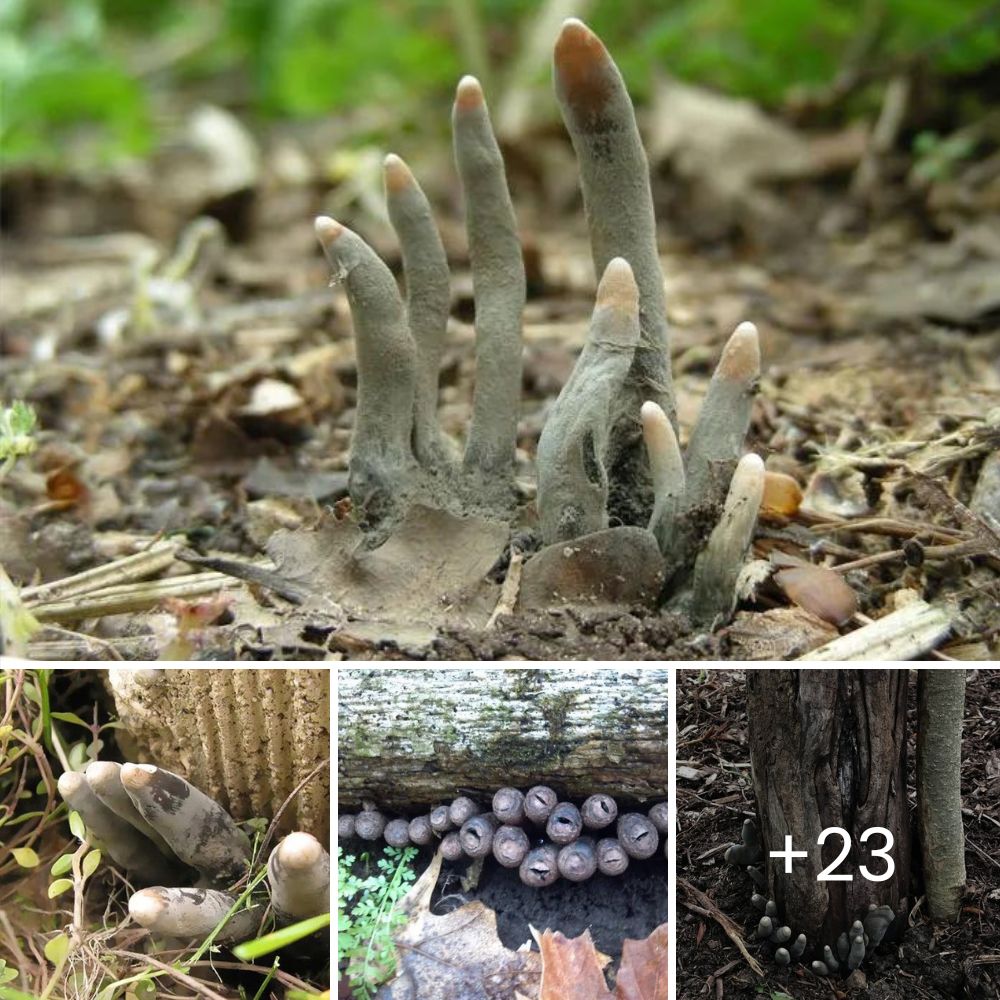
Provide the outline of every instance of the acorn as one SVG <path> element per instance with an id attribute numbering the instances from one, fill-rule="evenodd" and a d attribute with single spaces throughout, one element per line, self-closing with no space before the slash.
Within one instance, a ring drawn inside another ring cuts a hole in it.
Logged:
<path id="1" fill-rule="evenodd" d="M 454 800 L 449 808 L 449 817 L 452 825 L 457 828 L 461 828 L 468 820 L 480 812 L 478 805 L 470 798 L 464 796 L 460 796 Z"/>
<path id="2" fill-rule="evenodd" d="M 355 832 L 358 837 L 365 840 L 375 840 L 381 837 L 386 825 L 386 817 L 376 810 L 365 809 L 355 817 Z"/>
<path id="3" fill-rule="evenodd" d="M 521 827 L 510 825 L 502 825 L 496 831 L 493 837 L 492 848 L 493 856 L 503 866 L 509 868 L 519 867 L 530 850 L 530 842 L 528 836 Z"/>
<path id="4" fill-rule="evenodd" d="M 614 799 L 605 794 L 598 793 L 591 796 L 585 800 L 580 810 L 583 823 L 588 829 L 602 829 L 610 824 L 617 818 L 618 812 L 617 805 Z"/>
<path id="5" fill-rule="evenodd" d="M 552 884 L 559 878 L 558 857 L 558 850 L 552 844 L 546 844 L 529 852 L 519 868 L 519 875 L 522 882 L 533 887 L 544 887 Z"/>
<path id="6" fill-rule="evenodd" d="M 572 803 L 561 802 L 554 808 L 549 816 L 546 828 L 546 833 L 552 841 L 558 844 L 567 844 L 577 839 L 582 831 L 583 827 L 583 821 L 579 810 Z"/>
<path id="7" fill-rule="evenodd" d="M 492 804 L 493 813 L 502 824 L 509 825 L 519 825 L 523 822 L 525 814 L 524 808 L 525 796 L 519 790 L 512 788 L 500 788 L 493 797 Z"/>
<path id="8" fill-rule="evenodd" d="M 620 818 L 618 824 L 618 839 L 629 856 L 640 860 L 650 858 L 656 851 L 659 844 L 659 837 L 656 827 L 647 817 L 637 813 L 629 813 Z"/>
<path id="9" fill-rule="evenodd" d="M 581 837 L 575 841 L 562 847 L 557 857 L 557 864 L 560 874 L 569 881 L 576 882 L 581 882 L 592 877 L 597 870 L 597 859 L 594 841 L 589 837 Z"/>
<path id="10" fill-rule="evenodd" d="M 425 846 L 431 844 L 436 839 L 431 825 L 429 816 L 423 815 L 413 818 L 409 823 L 408 829 L 409 839 L 414 843 L 418 845 Z"/>
<path id="11" fill-rule="evenodd" d="M 524 807 L 525 815 L 535 824 L 544 825 L 558 802 L 558 797 L 550 787 L 538 785 L 531 788 L 525 797 Z"/>
<path id="12" fill-rule="evenodd" d="M 491 851 L 494 834 L 498 824 L 492 814 L 481 814 L 472 817 L 462 826 L 459 836 L 464 853 L 470 857 L 477 858 L 487 856 Z"/>
<path id="13" fill-rule="evenodd" d="M 389 821 L 385 826 L 383 832 L 383 836 L 387 844 L 393 847 L 399 848 L 407 846 L 410 842 L 409 827 L 409 823 L 406 819 L 400 818 Z"/>
<path id="14" fill-rule="evenodd" d="M 604 838 L 598 841 L 595 851 L 598 870 L 607 875 L 612 876 L 621 875 L 629 866 L 629 856 L 617 838 Z"/>

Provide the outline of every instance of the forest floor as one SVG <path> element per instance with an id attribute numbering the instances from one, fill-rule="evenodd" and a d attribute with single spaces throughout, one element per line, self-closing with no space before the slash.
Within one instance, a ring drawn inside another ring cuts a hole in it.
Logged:
<path id="1" fill-rule="evenodd" d="M 748 441 L 772 470 L 793 476 L 805 495 L 788 512 L 760 519 L 753 551 L 761 570 L 730 628 L 709 635 L 678 616 L 647 608 L 521 608 L 485 627 L 501 587 L 481 569 L 503 565 L 504 541 L 484 537 L 475 550 L 477 606 L 458 600 L 469 571 L 438 556 L 452 544 L 448 530 L 423 523 L 386 558 L 385 575 L 413 580 L 410 591 L 391 602 L 369 591 L 334 595 L 320 570 L 302 566 L 295 539 L 349 515 L 346 468 L 357 386 L 350 316 L 342 286 L 333 287 L 312 231 L 312 217 L 345 196 L 316 175 L 291 172 L 287 143 L 271 143 L 270 173 L 238 197 L 177 206 L 155 172 L 139 188 L 26 175 L 7 179 L 0 321 L 4 344 L 0 400 L 26 399 L 39 414 L 38 449 L 5 476 L 0 504 L 0 560 L 42 625 L 28 650 L 35 658 L 355 658 L 775 659 L 795 657 L 836 637 L 839 630 L 792 604 L 769 576 L 766 559 L 775 550 L 835 568 L 858 594 L 859 608 L 847 631 L 919 597 L 948 610 L 954 626 L 934 655 L 971 659 L 995 658 L 1000 640 L 1000 536 L 985 514 L 1000 509 L 1000 488 L 981 470 L 1000 443 L 1000 243 L 995 185 L 958 181 L 915 193 L 894 181 L 881 194 L 882 209 L 859 204 L 844 174 L 750 185 L 728 201 L 692 202 L 690 184 L 662 165 L 655 175 L 682 443 L 686 439 L 722 345 L 738 322 L 749 318 L 760 328 L 763 372 Z M 589 249 L 564 138 L 547 135 L 506 152 L 529 270 L 517 468 L 526 499 L 523 523 L 532 526 L 533 457 L 545 416 L 583 345 L 595 287 Z M 459 439 L 468 425 L 475 376 L 472 286 L 449 164 L 442 156 L 423 171 L 453 265 L 453 308 L 441 377 L 441 425 Z M 399 255 L 386 225 L 369 206 L 380 198 L 375 186 L 337 211 L 399 269 Z M 62 584 L 75 573 L 114 563 L 108 577 Z M 223 226 L 193 224 L 192 204 L 222 220 Z M 262 570 L 245 583 L 238 578 L 247 562 Z M 145 551 L 137 566 L 115 562 Z"/>
<path id="2" fill-rule="evenodd" d="M 819 978 L 800 964 L 782 970 L 770 959 L 770 950 L 754 941 L 754 928 L 759 916 L 750 903 L 753 887 L 747 875 L 722 861 L 724 850 L 738 839 L 743 818 L 755 810 L 751 780 L 743 672 L 681 670 L 678 675 L 678 816 L 677 867 L 678 883 L 677 982 L 679 1000 L 713 996 L 748 1000 L 769 992 L 773 998 L 803 1000 L 848 996 L 861 1000 L 996 1000 L 1000 995 L 1000 800 L 1000 671 L 982 669 L 969 673 L 963 739 L 962 790 L 966 830 L 967 892 L 960 921 L 955 927 L 931 926 L 919 904 L 920 890 L 914 889 L 910 924 L 901 942 L 884 946 L 864 965 L 865 985 L 843 992 L 843 981 Z M 686 910 L 685 902 L 696 902 L 683 887 L 683 881 L 708 895 L 714 905 L 736 924 L 750 952 L 765 969 L 764 980 L 757 977 L 717 923 Z M 912 684 L 909 713 L 908 796 L 914 798 L 916 695 Z"/>

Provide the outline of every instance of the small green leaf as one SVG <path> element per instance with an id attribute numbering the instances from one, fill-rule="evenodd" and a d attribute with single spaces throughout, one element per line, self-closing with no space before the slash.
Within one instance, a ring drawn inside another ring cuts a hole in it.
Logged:
<path id="1" fill-rule="evenodd" d="M 71 810 L 69 814 L 69 824 L 72 834 L 79 840 L 84 840 L 86 835 L 85 824 L 80 814 L 75 811 Z"/>
<path id="2" fill-rule="evenodd" d="M 89 730 L 91 725 L 85 721 L 79 716 L 72 712 L 66 712 L 54 711 L 50 713 L 52 718 L 71 723 L 81 726 Z"/>
<path id="3" fill-rule="evenodd" d="M 73 888 L 73 880 L 68 878 L 58 878 L 49 885 L 48 892 L 48 898 L 54 898 Z"/>
<path id="4" fill-rule="evenodd" d="M 57 877 L 63 875 L 70 871 L 72 866 L 72 854 L 67 853 L 60 856 L 52 865 L 50 869 L 50 875 Z"/>
<path id="5" fill-rule="evenodd" d="M 82 869 L 84 879 L 88 878 L 92 875 L 99 865 L 101 861 L 101 851 L 96 849 L 87 853 L 83 860 Z"/>
<path id="6" fill-rule="evenodd" d="M 10 982 L 18 977 L 18 971 L 14 968 L 7 968 L 6 960 L 0 959 L 0 984 Z"/>
<path id="7" fill-rule="evenodd" d="M 40 860 L 34 849 L 27 847 L 22 848 L 17 848 L 13 849 L 12 853 L 16 862 L 22 867 L 27 868 L 32 868 L 36 867 L 40 864 Z"/>
<path id="8" fill-rule="evenodd" d="M 68 953 L 70 944 L 69 938 L 65 933 L 61 933 L 46 943 L 43 950 L 45 956 L 54 966 L 63 961 Z"/>

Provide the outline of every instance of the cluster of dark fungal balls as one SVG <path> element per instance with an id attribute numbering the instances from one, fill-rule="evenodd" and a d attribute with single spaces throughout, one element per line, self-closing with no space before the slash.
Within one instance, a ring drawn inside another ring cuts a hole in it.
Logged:
<path id="1" fill-rule="evenodd" d="M 635 811 L 619 815 L 616 800 L 603 793 L 591 795 L 579 806 L 559 799 L 555 790 L 538 784 L 524 793 L 511 787 L 500 788 L 492 798 L 492 811 L 485 811 L 472 799 L 461 795 L 449 805 L 441 805 L 413 819 L 389 819 L 371 806 L 356 815 L 341 815 L 338 820 L 338 837 L 383 840 L 393 847 L 437 845 L 446 860 L 457 860 L 464 855 L 477 860 L 492 855 L 503 867 L 518 868 L 521 881 L 532 887 L 547 887 L 561 877 L 574 882 L 584 881 L 598 872 L 613 876 L 623 874 L 632 859 L 645 860 L 657 853 L 661 834 L 666 835 L 668 818 L 666 802 L 653 805 L 646 815 Z M 610 829 L 614 823 L 616 836 L 596 837 L 597 832 Z"/>
<path id="2" fill-rule="evenodd" d="M 895 919 L 895 913 L 891 906 L 876 906 L 872 904 L 862 920 L 855 920 L 849 929 L 841 933 L 834 944 L 815 949 L 817 956 L 809 966 L 816 975 L 827 976 L 851 972 L 859 968 L 867 955 L 880 944 Z M 752 904 L 761 915 L 756 930 L 757 939 L 775 944 L 774 959 L 778 965 L 787 966 L 805 955 L 808 942 L 805 934 L 795 935 L 791 927 L 783 924 L 779 918 L 776 902 L 755 891 L 752 896 Z M 762 868 L 764 854 L 759 832 L 755 822 L 747 817 L 743 824 L 740 843 L 731 844 L 724 857 L 728 863 L 745 868 L 756 888 L 767 891 L 767 881 Z"/>

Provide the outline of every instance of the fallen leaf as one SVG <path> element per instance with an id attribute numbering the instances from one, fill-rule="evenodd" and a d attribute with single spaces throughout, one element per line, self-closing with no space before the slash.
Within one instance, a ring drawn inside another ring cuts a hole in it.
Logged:
<path id="1" fill-rule="evenodd" d="M 326 596 L 357 619 L 395 624 L 424 625 L 450 624 L 467 627 L 482 627 L 487 621 L 499 595 L 499 587 L 485 578 L 503 551 L 509 532 L 505 524 L 474 517 L 460 517 L 416 504 L 382 547 L 372 550 L 364 549 L 362 532 L 353 520 L 326 519 L 316 530 L 278 531 L 266 546 L 280 574 Z"/>
<path id="2" fill-rule="evenodd" d="M 465 1000 L 503 1000 L 520 994 L 529 1000 L 538 1000 L 542 958 L 526 945 L 514 952 L 504 946 L 497 935 L 495 913 L 477 900 L 441 917 L 429 912 L 430 900 L 440 872 L 442 857 L 439 852 L 401 903 L 400 908 L 409 918 L 395 937 L 397 956 L 397 976 L 377 991 L 376 1000 L 439 1000 L 448 996 Z"/>
<path id="3" fill-rule="evenodd" d="M 542 976 L 540 1000 L 614 1000 L 613 995 L 608 991 L 603 969 L 609 960 L 607 956 L 601 956 L 596 950 L 588 929 L 576 938 L 568 939 L 561 932 L 548 930 L 539 934 L 533 930 L 541 952 Z"/>
<path id="4" fill-rule="evenodd" d="M 647 938 L 638 941 L 626 939 L 623 944 L 622 958 L 616 982 L 615 1000 L 668 1000 L 667 973 L 668 925 L 664 923 L 655 929 Z"/>

